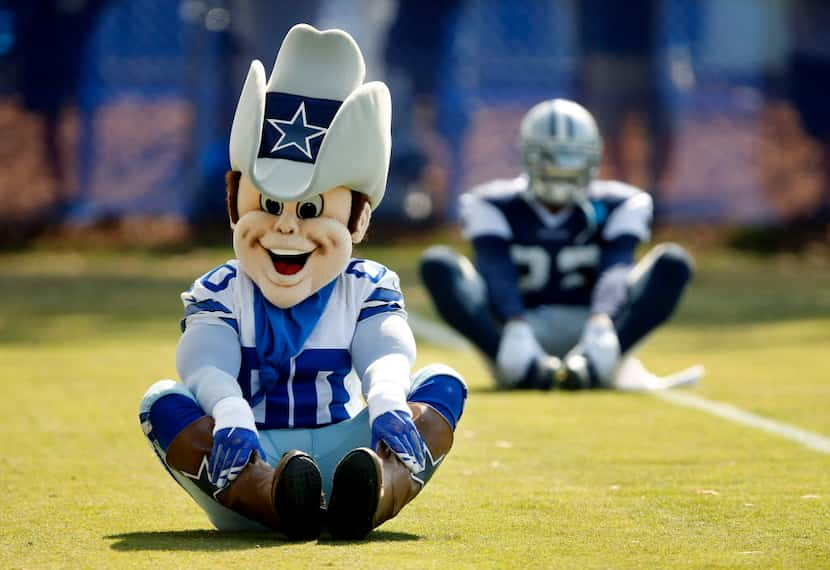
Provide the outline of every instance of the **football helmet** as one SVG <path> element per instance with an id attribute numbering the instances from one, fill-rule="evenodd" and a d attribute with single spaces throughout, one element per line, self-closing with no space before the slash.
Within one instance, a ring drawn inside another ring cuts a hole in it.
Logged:
<path id="1" fill-rule="evenodd" d="M 528 176 L 530 190 L 540 201 L 553 206 L 566 206 L 580 203 L 585 200 L 590 183 L 598 175 L 602 146 L 601 136 L 594 118 L 584 107 L 572 101 L 564 99 L 551 99 L 537 104 L 528 111 L 521 122 L 518 144 L 522 162 Z"/>

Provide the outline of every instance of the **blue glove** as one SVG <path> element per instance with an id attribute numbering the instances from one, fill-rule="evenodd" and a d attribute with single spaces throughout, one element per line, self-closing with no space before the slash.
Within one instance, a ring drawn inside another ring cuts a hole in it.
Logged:
<path id="1" fill-rule="evenodd" d="M 222 428 L 214 434 L 214 443 L 209 457 L 208 468 L 209 479 L 217 488 L 222 489 L 235 479 L 248 463 L 253 452 L 256 451 L 264 461 L 266 455 L 255 432 L 245 428 L 231 428 Z"/>
<path id="2" fill-rule="evenodd" d="M 384 442 L 397 456 L 411 472 L 416 473 L 423 471 L 426 466 L 426 456 L 427 452 L 425 443 L 410 416 L 403 411 L 395 410 L 379 415 L 372 424 L 372 448 L 376 450 L 379 442 Z"/>

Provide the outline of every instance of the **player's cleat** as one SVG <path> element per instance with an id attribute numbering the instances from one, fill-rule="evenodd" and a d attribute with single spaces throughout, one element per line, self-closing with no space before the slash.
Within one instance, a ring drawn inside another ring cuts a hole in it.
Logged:
<path id="1" fill-rule="evenodd" d="M 579 354 L 575 354 L 567 357 L 560 367 L 554 375 L 556 387 L 563 390 L 581 390 L 593 388 L 598 386 L 595 375 L 589 361 L 585 356 Z"/>
<path id="2" fill-rule="evenodd" d="M 381 461 L 377 454 L 368 448 L 358 448 L 348 453 L 337 466 L 333 478 L 332 491 L 328 507 L 328 528 L 333 537 L 340 539 L 357 540 L 365 538 L 373 528 L 373 520 L 380 499 L 383 471 Z"/>
<path id="3" fill-rule="evenodd" d="M 275 509 L 281 522 L 281 530 L 291 540 L 309 540 L 319 536 L 321 524 L 320 508 L 322 493 L 322 479 L 319 469 L 311 457 L 302 452 L 296 450 L 285 453 L 276 469 L 274 500 Z"/>
<path id="4" fill-rule="evenodd" d="M 552 356 L 545 356 L 535 360 L 528 371 L 519 383 L 515 384 L 512 388 L 518 389 L 535 390 L 549 390 L 557 386 L 558 382 L 557 380 L 563 369 L 563 363 L 559 358 Z"/>

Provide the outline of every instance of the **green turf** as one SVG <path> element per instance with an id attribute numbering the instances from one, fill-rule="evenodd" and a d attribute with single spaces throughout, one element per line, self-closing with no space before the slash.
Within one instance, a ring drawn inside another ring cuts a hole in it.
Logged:
<path id="1" fill-rule="evenodd" d="M 419 341 L 419 364 L 442 360 L 462 370 L 472 389 L 452 454 L 421 496 L 363 543 L 317 542 L 289 544 L 266 534 L 222 534 L 212 531 L 204 515 L 163 471 L 142 436 L 135 414 L 139 398 L 153 380 L 175 376 L 174 353 L 181 307 L 177 295 L 196 276 L 231 255 L 227 249 L 171 254 L 54 251 L 38 250 L 0 256 L 0 396 L 0 568 L 83 567 L 215 568 L 220 567 L 446 567 L 672 568 L 685 567 L 810 568 L 830 565 L 830 457 L 783 439 L 643 395 L 604 393 L 506 393 L 493 391 L 482 361 L 472 352 L 454 351 Z M 663 373 L 701 361 L 710 372 L 694 393 L 830 436 L 828 372 L 830 368 L 830 267 L 788 258 L 757 259 L 717 252 L 701 259 L 696 282 L 673 323 L 658 333 L 640 354 L 653 369 Z M 419 248 L 412 245 L 361 251 L 399 269 L 411 310 L 433 315 L 416 277 L 415 261 Z"/>

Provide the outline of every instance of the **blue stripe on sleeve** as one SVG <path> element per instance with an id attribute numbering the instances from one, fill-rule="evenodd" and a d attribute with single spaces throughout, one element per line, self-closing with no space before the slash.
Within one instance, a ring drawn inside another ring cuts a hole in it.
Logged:
<path id="1" fill-rule="evenodd" d="M 184 317 L 180 320 L 180 328 L 183 333 L 186 329 L 187 323 L 187 318 L 193 315 L 203 312 L 216 312 L 228 314 L 232 314 L 231 310 L 221 303 L 212 299 L 208 299 L 203 301 L 192 303 L 185 307 Z M 224 322 L 233 328 L 239 334 L 239 328 L 237 320 L 230 317 L 218 317 Z"/>
<path id="2" fill-rule="evenodd" d="M 380 287 L 377 287 L 365 301 L 378 301 L 393 302 L 402 300 L 402 294 L 397 290 Z"/>
<path id="3" fill-rule="evenodd" d="M 614 266 L 619 265 L 632 265 L 634 261 L 636 247 L 639 243 L 639 239 L 633 235 L 623 234 L 612 240 L 603 247 L 601 257 L 600 264 L 598 270 L 600 274 Z"/>
<path id="4" fill-rule="evenodd" d="M 365 319 L 381 313 L 397 311 L 401 310 L 400 304 L 396 303 L 389 303 L 387 304 L 366 308 L 360 311 L 357 321 L 359 322 Z"/>
<path id="5" fill-rule="evenodd" d="M 233 328 L 237 334 L 239 334 L 239 330 L 238 321 L 235 319 L 227 317 L 220 317 L 221 320 Z"/>
<path id="6" fill-rule="evenodd" d="M 221 312 L 229 314 L 233 312 L 220 302 L 211 299 L 207 299 L 202 301 L 197 302 L 187 305 L 185 309 L 185 318 L 199 312 Z"/>

